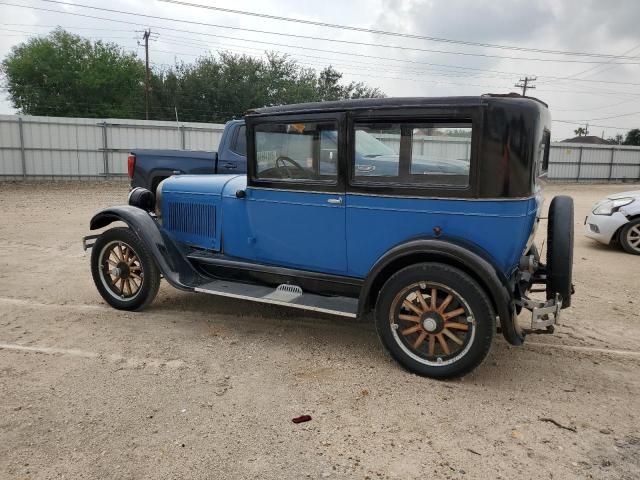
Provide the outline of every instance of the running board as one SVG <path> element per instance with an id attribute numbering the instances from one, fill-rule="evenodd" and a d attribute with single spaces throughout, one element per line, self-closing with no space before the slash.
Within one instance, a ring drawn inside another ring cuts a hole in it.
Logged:
<path id="1" fill-rule="evenodd" d="M 337 296 L 326 296 L 304 293 L 300 287 L 288 284 L 281 285 L 275 289 L 270 287 L 230 281 L 216 280 L 194 288 L 198 292 L 264 303 L 286 306 L 300 309 L 325 313 L 353 318 L 357 318 L 358 299 L 354 298 Z"/>

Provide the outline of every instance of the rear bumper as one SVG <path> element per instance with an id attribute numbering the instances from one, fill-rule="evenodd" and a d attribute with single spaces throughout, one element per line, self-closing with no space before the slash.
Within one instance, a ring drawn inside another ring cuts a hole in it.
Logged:
<path id="1" fill-rule="evenodd" d="M 611 215 L 598 215 L 590 214 L 585 220 L 585 235 L 602 243 L 606 244 L 610 243 L 614 235 L 621 226 L 629 222 L 626 216 L 619 212 L 615 212 Z"/>

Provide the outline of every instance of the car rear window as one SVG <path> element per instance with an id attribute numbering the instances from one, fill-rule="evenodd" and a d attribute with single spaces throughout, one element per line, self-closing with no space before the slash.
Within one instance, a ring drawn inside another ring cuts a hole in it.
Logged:
<path id="1" fill-rule="evenodd" d="M 354 126 L 355 152 L 352 168 L 353 183 L 384 183 L 425 186 L 444 186 L 465 187 L 469 185 L 472 129 L 471 122 L 401 123 L 356 122 Z"/>

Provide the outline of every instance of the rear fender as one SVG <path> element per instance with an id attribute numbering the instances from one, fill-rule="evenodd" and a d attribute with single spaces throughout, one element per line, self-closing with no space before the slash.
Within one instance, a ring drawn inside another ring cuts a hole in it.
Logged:
<path id="1" fill-rule="evenodd" d="M 165 279 L 176 288 L 189 291 L 199 284 L 202 278 L 194 268 L 172 238 L 164 231 L 148 213 L 139 208 L 131 206 L 119 206 L 108 208 L 100 211 L 94 215 L 90 222 L 90 229 L 95 230 L 105 227 L 114 222 L 119 221 L 126 223 L 133 232 L 138 236 L 154 259 Z"/>
<path id="2" fill-rule="evenodd" d="M 379 259 L 369 273 L 362 288 L 359 303 L 360 316 L 371 310 L 380 289 L 386 280 L 398 270 L 414 263 L 432 261 L 450 264 L 459 268 L 472 276 L 486 291 L 500 320 L 501 329 L 506 340 L 513 345 L 521 345 L 524 340 L 524 333 L 520 330 L 515 322 L 515 306 L 508 280 L 504 274 L 494 265 L 485 253 L 469 245 L 463 245 L 453 239 L 437 239 L 430 238 L 412 240 L 392 248 Z"/>

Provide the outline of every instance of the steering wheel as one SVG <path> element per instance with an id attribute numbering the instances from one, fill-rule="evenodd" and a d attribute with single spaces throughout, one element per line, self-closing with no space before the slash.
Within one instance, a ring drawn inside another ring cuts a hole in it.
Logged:
<path id="1" fill-rule="evenodd" d="M 288 164 L 294 167 L 298 170 L 302 172 L 306 172 L 306 169 L 302 167 L 299 163 L 289 157 L 285 156 L 279 156 L 275 161 L 276 168 L 282 168 L 286 171 L 289 178 L 297 178 L 293 176 Z"/>

